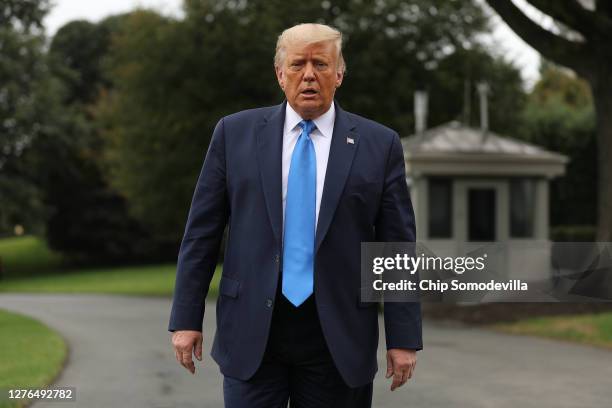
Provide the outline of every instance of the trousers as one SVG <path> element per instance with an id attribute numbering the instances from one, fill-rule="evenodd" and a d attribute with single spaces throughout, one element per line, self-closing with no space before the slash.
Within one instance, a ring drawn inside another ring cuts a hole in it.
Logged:
<path id="1" fill-rule="evenodd" d="M 320 408 L 370 408 L 372 403 L 372 383 L 356 388 L 348 387 L 336 368 L 325 341 L 319 321 L 314 294 L 297 308 L 286 299 L 281 293 L 277 293 L 269 337 L 261 365 L 254 375 L 247 381 L 225 376 L 223 384 L 225 408 Z"/>

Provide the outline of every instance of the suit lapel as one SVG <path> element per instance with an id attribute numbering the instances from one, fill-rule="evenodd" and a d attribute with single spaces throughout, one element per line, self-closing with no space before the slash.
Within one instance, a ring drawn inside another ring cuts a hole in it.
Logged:
<path id="1" fill-rule="evenodd" d="M 354 124 L 346 113 L 340 108 L 339 104 L 335 103 L 336 114 L 325 179 L 316 232 L 315 243 L 315 253 L 317 252 L 328 230 L 346 182 L 359 141 L 359 135 L 356 133 Z M 352 143 L 348 140 L 352 138 Z"/>
<path id="2" fill-rule="evenodd" d="M 282 158 L 283 130 L 285 114 L 285 102 L 275 109 L 272 114 L 262 120 L 259 124 L 256 130 L 257 140 L 257 156 L 265 200 L 269 217 L 273 232 L 278 242 L 279 248 L 282 248 Z"/>

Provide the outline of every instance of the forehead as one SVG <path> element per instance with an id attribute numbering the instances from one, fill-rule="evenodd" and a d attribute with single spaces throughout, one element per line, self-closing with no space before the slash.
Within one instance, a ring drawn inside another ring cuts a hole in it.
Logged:
<path id="1" fill-rule="evenodd" d="M 286 55 L 290 58 L 319 57 L 334 59 L 337 57 L 337 52 L 335 44 L 333 41 L 326 41 L 322 42 L 308 43 L 303 42 L 299 42 L 287 44 L 285 49 Z"/>

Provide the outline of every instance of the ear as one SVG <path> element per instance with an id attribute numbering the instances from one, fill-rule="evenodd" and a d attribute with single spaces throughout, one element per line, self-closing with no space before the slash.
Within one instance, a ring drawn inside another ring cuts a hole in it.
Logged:
<path id="1" fill-rule="evenodd" d="M 285 85 L 285 81 L 284 74 L 281 67 L 275 65 L 275 71 L 278 82 L 282 90 L 283 89 L 284 90 Z"/>
<path id="2" fill-rule="evenodd" d="M 338 88 L 341 86 L 343 79 L 344 75 L 343 71 L 339 70 L 336 74 L 336 88 Z"/>

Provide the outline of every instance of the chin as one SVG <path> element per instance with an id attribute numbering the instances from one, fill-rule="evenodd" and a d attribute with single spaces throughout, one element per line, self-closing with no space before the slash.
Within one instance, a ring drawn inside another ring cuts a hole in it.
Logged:
<path id="1" fill-rule="evenodd" d="M 311 115 L 321 110 L 321 105 L 319 104 L 302 103 L 298 104 L 294 107 L 297 113 L 298 112 L 301 116 L 305 117 L 305 115 Z"/>
<path id="2" fill-rule="evenodd" d="M 324 110 L 320 107 L 314 107 L 312 108 L 302 108 L 301 111 L 303 113 L 299 114 L 305 119 L 313 119 L 319 116 L 324 113 Z"/>

